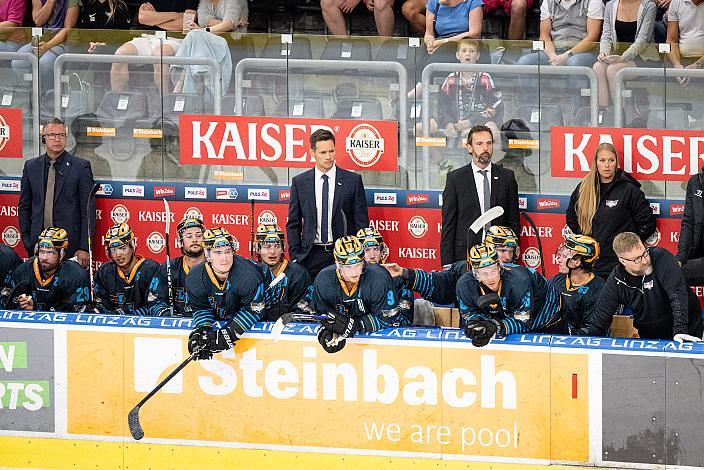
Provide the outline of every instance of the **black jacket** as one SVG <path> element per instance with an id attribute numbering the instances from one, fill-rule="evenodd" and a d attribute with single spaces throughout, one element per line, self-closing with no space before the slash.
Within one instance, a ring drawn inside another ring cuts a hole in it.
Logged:
<path id="1" fill-rule="evenodd" d="M 449 173 L 443 194 L 442 207 L 441 265 L 448 265 L 457 261 L 466 260 L 467 250 L 467 233 L 470 225 L 482 214 L 471 163 Z M 520 224 L 518 202 L 518 188 L 513 171 L 504 168 L 499 165 L 492 164 L 492 176 L 490 201 L 491 207 L 502 206 L 505 213 L 490 224 L 510 227 L 516 234 L 520 234 Z M 482 242 L 482 230 L 477 234 L 471 233 L 469 242 L 469 247 Z"/>
<path id="2" fill-rule="evenodd" d="M 684 265 L 688 259 L 700 258 L 704 255 L 704 246 L 702 246 L 702 229 L 704 225 L 704 168 L 689 179 L 687 186 L 684 213 L 682 218 L 678 246 L 677 259 Z"/>
<path id="3" fill-rule="evenodd" d="M 699 302 L 691 290 L 686 286 L 684 277 L 674 256 L 663 248 L 654 247 L 649 250 L 653 271 L 650 275 L 636 277 L 628 274 L 623 266 L 619 264 L 612 272 L 601 291 L 594 313 L 581 333 L 593 336 L 603 336 L 610 327 L 613 315 L 628 307 L 634 316 L 634 325 L 639 331 L 639 337 L 645 338 L 671 340 L 676 334 L 683 333 L 702 337 L 702 322 Z"/>
<path id="4" fill-rule="evenodd" d="M 656 219 L 649 204 L 640 188 L 640 183 L 627 173 L 618 169 L 612 183 L 604 194 L 601 194 L 595 215 L 592 222 L 592 233 L 588 234 L 600 243 L 600 255 L 594 266 L 595 274 L 606 279 L 618 263 L 618 259 L 613 251 L 612 244 L 616 235 L 627 231 L 636 233 L 644 242 L 654 233 L 656 226 Z M 581 182 L 571 195 L 569 206 L 566 212 L 566 220 L 569 227 L 575 234 L 584 234 L 578 222 L 576 208 Z"/>

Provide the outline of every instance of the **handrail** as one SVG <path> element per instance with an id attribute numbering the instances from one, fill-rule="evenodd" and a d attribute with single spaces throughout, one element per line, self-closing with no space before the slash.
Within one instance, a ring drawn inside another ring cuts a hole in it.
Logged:
<path id="1" fill-rule="evenodd" d="M 242 88 L 245 71 L 274 69 L 278 70 L 302 70 L 312 75 L 318 75 L 321 70 L 343 72 L 352 69 L 363 71 L 374 72 L 394 73 L 398 75 L 399 91 L 399 166 L 401 170 L 407 169 L 407 142 L 403 137 L 406 127 L 407 121 L 405 93 L 407 89 L 407 71 L 402 65 L 396 62 L 382 61 L 374 61 L 370 62 L 364 61 L 296 59 L 279 59 L 243 58 L 235 68 L 235 115 L 242 115 L 242 99 L 243 95 Z"/>
<path id="2" fill-rule="evenodd" d="M 528 65 L 486 64 L 431 63 L 424 68 L 421 79 L 422 85 L 422 105 L 421 113 L 424 136 L 428 136 L 428 131 L 430 123 L 430 113 L 428 105 L 430 97 L 431 74 L 438 72 L 481 72 L 494 73 L 502 75 L 559 75 L 564 76 L 575 75 L 586 76 L 590 83 L 590 96 L 591 122 L 594 127 L 598 127 L 598 81 L 596 73 L 590 67 L 574 66 L 562 66 L 558 67 L 550 66 Z M 424 189 L 430 189 L 430 147 L 423 147 L 424 181 Z"/>

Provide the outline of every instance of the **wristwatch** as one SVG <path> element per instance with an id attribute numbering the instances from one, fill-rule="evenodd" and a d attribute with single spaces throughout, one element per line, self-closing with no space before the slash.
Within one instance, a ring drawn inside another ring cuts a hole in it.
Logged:
<path id="1" fill-rule="evenodd" d="M 210 27 L 206 27 L 205 30 L 207 32 L 211 32 L 211 31 Z"/>
<path id="2" fill-rule="evenodd" d="M 573 54 L 572 50 L 569 50 L 565 53 L 567 53 L 568 58 L 573 56 Z"/>

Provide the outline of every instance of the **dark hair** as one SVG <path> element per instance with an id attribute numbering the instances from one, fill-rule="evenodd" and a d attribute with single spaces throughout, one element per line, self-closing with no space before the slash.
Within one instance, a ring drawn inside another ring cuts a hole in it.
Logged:
<path id="1" fill-rule="evenodd" d="M 325 141 L 331 141 L 335 144 L 335 138 L 333 134 L 330 130 L 324 129 L 319 129 L 311 134 L 310 139 L 310 143 L 311 149 L 316 150 L 316 146 L 318 142 Z"/>
<path id="2" fill-rule="evenodd" d="M 66 124 L 62 119 L 55 117 L 45 122 L 43 126 L 43 129 L 50 125 L 57 125 L 61 126 L 66 127 Z"/>
<path id="3" fill-rule="evenodd" d="M 472 141 L 473 134 L 481 132 L 488 132 L 492 137 L 492 144 L 493 142 L 493 133 L 490 128 L 484 125 L 476 125 L 471 128 L 467 137 L 466 144 L 469 145 L 473 142 Z"/>

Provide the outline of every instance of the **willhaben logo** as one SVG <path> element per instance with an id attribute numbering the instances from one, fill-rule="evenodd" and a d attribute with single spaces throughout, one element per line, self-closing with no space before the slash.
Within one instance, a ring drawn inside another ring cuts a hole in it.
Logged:
<path id="1" fill-rule="evenodd" d="M 525 265 L 531 268 L 536 269 L 541 263 L 541 259 L 540 254 L 538 249 L 534 247 L 529 247 L 522 253 L 522 258 Z"/>
<path id="2" fill-rule="evenodd" d="M 260 213 L 260 214 L 258 218 L 258 222 L 259 224 L 268 225 L 276 225 L 277 223 L 277 218 L 275 214 L 271 211 L 269 210 L 265 210 Z"/>
<path id="3" fill-rule="evenodd" d="M 154 231 L 155 232 L 150 233 L 147 238 L 146 243 L 148 247 L 151 252 L 157 254 L 163 251 L 165 246 L 165 240 L 163 236 L 158 232 Z"/>
<path id="4" fill-rule="evenodd" d="M 201 220 L 204 220 L 202 212 L 196 207 L 190 207 L 185 211 L 184 216 L 184 218 L 197 218 Z"/>
<path id="5" fill-rule="evenodd" d="M 157 198 L 162 198 L 176 195 L 176 188 L 172 186 L 155 186 L 154 189 L 154 197 Z"/>
<path id="6" fill-rule="evenodd" d="M 560 200 L 552 198 L 537 198 L 537 206 L 538 210 L 555 209 L 560 209 Z"/>
<path id="7" fill-rule="evenodd" d="M 384 140 L 378 130 L 372 124 L 364 123 L 356 126 L 351 130 L 349 135 L 345 140 L 345 149 L 355 164 L 365 168 L 371 167 L 377 163 L 381 158 L 384 152 Z"/>
<path id="8" fill-rule="evenodd" d="M 9 246 L 13 248 L 19 244 L 20 238 L 20 234 L 17 228 L 13 226 L 7 226 L 2 232 L 1 238 L 4 243 Z"/>
<path id="9" fill-rule="evenodd" d="M 426 194 L 407 194 L 406 201 L 407 205 L 425 204 L 429 202 L 429 196 Z"/>
<path id="10" fill-rule="evenodd" d="M 279 201 L 286 201 L 290 200 L 290 190 L 279 190 L 279 194 L 278 197 Z"/>
<path id="11" fill-rule="evenodd" d="M 114 224 L 120 224 L 128 221 L 130 217 L 130 212 L 123 204 L 118 204 L 113 207 L 110 214 L 112 220 Z"/>
<path id="12" fill-rule="evenodd" d="M 411 218 L 408 223 L 408 228 L 409 232 L 413 237 L 418 238 L 422 238 L 427 234 L 428 230 L 428 225 L 424 218 L 420 216 L 416 215 Z"/>
<path id="13" fill-rule="evenodd" d="M 684 204 L 671 204 L 670 207 L 670 214 L 671 216 L 682 215 L 684 212 Z"/>

